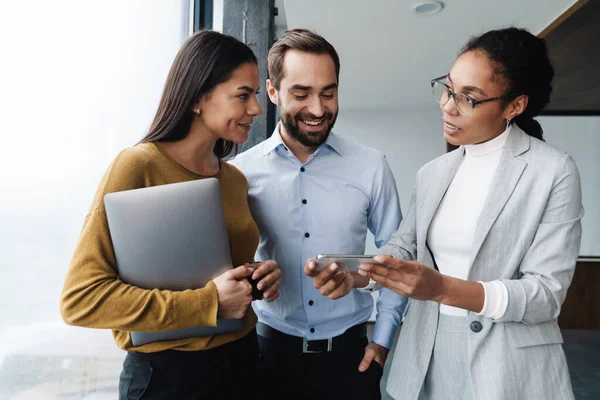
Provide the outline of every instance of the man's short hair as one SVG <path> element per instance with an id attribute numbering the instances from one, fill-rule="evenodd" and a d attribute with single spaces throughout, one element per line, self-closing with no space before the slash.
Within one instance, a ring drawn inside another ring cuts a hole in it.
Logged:
<path id="1" fill-rule="evenodd" d="M 281 82 L 284 77 L 284 73 L 283 64 L 285 55 L 288 50 L 298 50 L 304 52 L 315 54 L 327 54 L 331 56 L 334 62 L 336 70 L 336 77 L 339 83 L 340 60 L 334 47 L 325 39 L 311 30 L 305 29 L 293 29 L 285 31 L 283 37 L 276 41 L 271 48 L 268 55 L 268 68 L 269 76 L 275 89 L 279 91 Z"/>

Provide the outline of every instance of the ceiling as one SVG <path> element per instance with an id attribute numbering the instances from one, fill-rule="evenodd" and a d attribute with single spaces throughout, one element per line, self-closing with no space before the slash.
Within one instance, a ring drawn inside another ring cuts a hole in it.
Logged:
<path id="1" fill-rule="evenodd" d="M 430 80 L 448 72 L 459 50 L 470 36 L 492 29 L 514 25 L 528 29 L 536 35 L 574 4 L 577 0 L 446 0 L 444 9 L 440 13 L 430 16 L 414 15 L 413 6 L 421 1 L 393 0 L 275 0 L 280 13 L 276 20 L 276 34 L 280 36 L 285 28 L 311 28 L 323 36 L 334 45 L 341 59 L 340 87 L 340 107 L 344 109 L 413 109 L 431 105 Z"/>

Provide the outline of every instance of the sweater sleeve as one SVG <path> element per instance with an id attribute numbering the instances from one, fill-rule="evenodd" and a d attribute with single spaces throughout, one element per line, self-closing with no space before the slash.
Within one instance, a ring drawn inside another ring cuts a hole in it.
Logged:
<path id="1" fill-rule="evenodd" d="M 68 324 L 93 328 L 103 328 L 124 331 L 139 331 L 150 332 L 175 330 L 198 326 L 217 326 L 218 299 L 216 287 L 212 281 L 202 288 L 194 290 L 176 291 L 154 289 L 150 290 L 127 284 L 119 279 L 117 265 L 104 206 L 104 195 L 108 193 L 151 186 L 158 182 L 151 179 L 154 170 L 162 170 L 154 164 L 154 156 L 141 148 L 129 148 L 120 153 L 106 171 L 99 186 L 91 209 L 85 220 L 64 284 L 60 301 L 61 316 Z"/>
<path id="2" fill-rule="evenodd" d="M 154 289 L 150 290 L 139 288 L 125 283 L 119 279 L 106 215 L 102 210 L 94 209 L 87 216 L 73 257 L 63 287 L 60 305 L 62 317 L 68 324 L 93 328 L 104 328 L 128 331 L 167 331 L 197 326 L 216 326 L 217 321 L 218 301 L 216 286 L 211 280 L 205 287 L 196 290 L 174 291 Z"/>

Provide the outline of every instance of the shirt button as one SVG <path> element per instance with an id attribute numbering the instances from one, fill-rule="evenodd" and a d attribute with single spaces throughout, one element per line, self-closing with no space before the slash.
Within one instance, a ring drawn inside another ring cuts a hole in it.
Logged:
<path id="1" fill-rule="evenodd" d="M 310 332 L 313 333 L 315 332 L 315 329 L 314 328 L 310 328 Z"/>
<path id="2" fill-rule="evenodd" d="M 301 167 L 300 170 L 301 172 L 305 172 L 305 168 L 303 167 Z"/>
<path id="3" fill-rule="evenodd" d="M 309 305 L 310 306 L 311 306 L 315 303 L 311 300 L 310 299 L 308 303 Z"/>
<path id="4" fill-rule="evenodd" d="M 302 204 L 307 204 L 307 200 L 305 199 L 303 199 L 302 202 Z"/>
<path id="5" fill-rule="evenodd" d="M 310 234 L 309 233 L 305 233 L 304 237 L 305 236 L 307 238 L 311 237 L 310 236 Z"/>
<path id="6" fill-rule="evenodd" d="M 474 321 L 470 324 L 470 328 L 473 332 L 477 333 L 481 331 L 483 327 L 481 323 L 478 321 Z"/>

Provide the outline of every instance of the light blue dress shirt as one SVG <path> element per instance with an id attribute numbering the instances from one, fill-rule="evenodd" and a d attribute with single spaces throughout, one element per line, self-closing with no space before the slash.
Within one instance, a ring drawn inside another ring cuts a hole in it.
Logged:
<path id="1" fill-rule="evenodd" d="M 278 127 L 270 138 L 229 161 L 247 176 L 249 188 L 249 204 L 252 215 L 260 230 L 260 240 L 255 259 L 260 260 L 274 259 L 282 271 L 280 296 L 275 302 L 255 301 L 253 307 L 260 321 L 284 333 L 314 340 L 326 339 L 340 335 L 350 327 L 367 321 L 372 313 L 373 301 L 371 294 L 353 290 L 341 299 L 331 300 L 315 289 L 312 279 L 303 273 L 306 260 L 323 253 L 352 254 L 364 254 L 367 229 L 374 233 L 376 247 L 381 247 L 398 228 L 402 218 L 395 180 L 384 155 L 380 152 L 331 133 L 325 143 L 318 147 L 303 165 L 282 142 Z M 394 334 L 401 320 L 407 299 L 387 289 L 381 289 L 377 302 L 377 315 L 373 341 L 388 348 L 392 345 Z"/>

